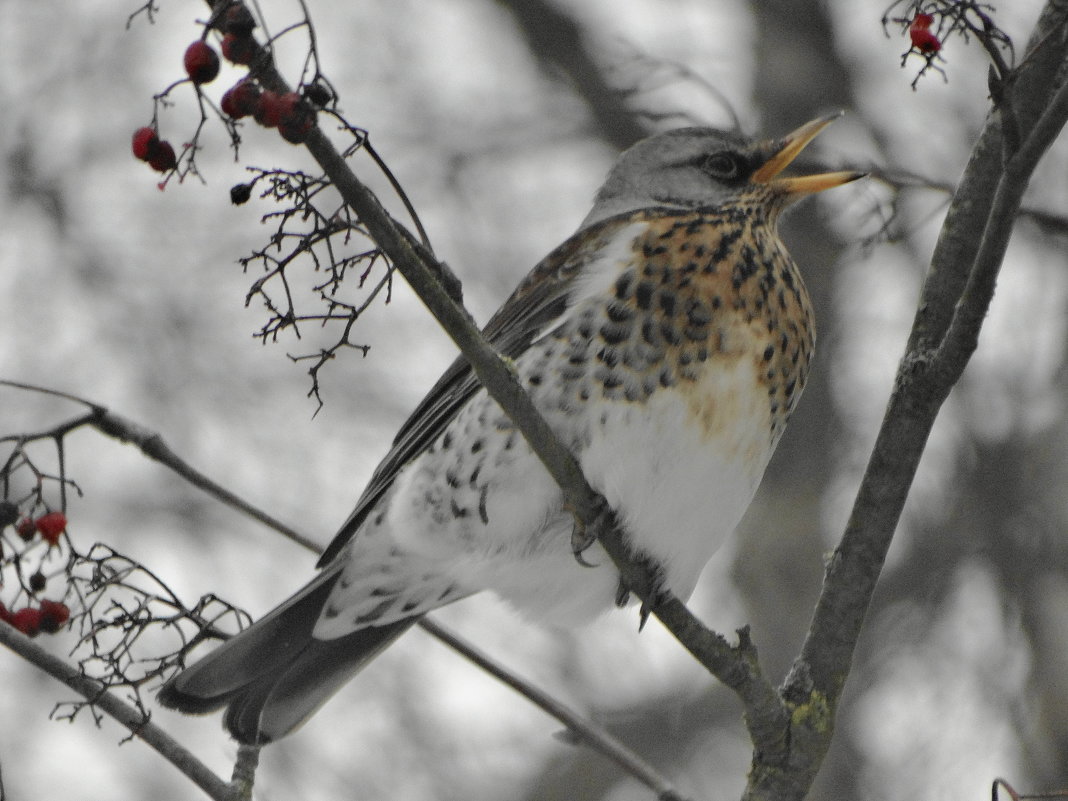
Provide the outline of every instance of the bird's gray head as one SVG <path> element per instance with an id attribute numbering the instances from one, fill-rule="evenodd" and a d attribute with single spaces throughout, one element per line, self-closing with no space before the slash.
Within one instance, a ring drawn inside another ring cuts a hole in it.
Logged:
<path id="1" fill-rule="evenodd" d="M 737 135 L 706 127 L 682 128 L 658 134 L 637 143 L 622 154 L 597 194 L 594 207 L 583 223 L 583 228 L 611 217 L 643 209 L 662 208 L 684 211 L 715 206 L 750 192 L 759 192 L 762 197 L 775 198 L 781 207 L 802 196 L 854 180 L 864 174 L 853 172 L 839 172 L 797 177 L 779 177 L 780 173 L 818 133 L 840 114 L 815 119 L 780 139 L 749 141 Z"/>

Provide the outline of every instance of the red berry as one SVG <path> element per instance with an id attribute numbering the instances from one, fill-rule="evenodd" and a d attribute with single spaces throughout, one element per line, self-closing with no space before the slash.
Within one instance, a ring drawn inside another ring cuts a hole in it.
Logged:
<path id="1" fill-rule="evenodd" d="M 41 630 L 50 633 L 54 633 L 58 631 L 61 626 L 69 620 L 70 616 L 70 610 L 65 603 L 47 600 L 40 601 L 40 615 L 41 613 L 40 626 Z"/>
<path id="2" fill-rule="evenodd" d="M 22 519 L 16 526 L 16 532 L 19 537 L 25 541 L 30 541 L 34 536 L 36 530 L 34 522 L 31 518 L 27 517 Z"/>
<path id="3" fill-rule="evenodd" d="M 11 614 L 11 625 L 27 636 L 34 637 L 39 633 L 41 624 L 41 611 L 37 609 L 27 607 L 18 610 Z"/>
<path id="4" fill-rule="evenodd" d="M 67 517 L 61 512 L 51 512 L 36 519 L 34 523 L 36 529 L 47 542 L 51 545 L 55 545 L 61 535 L 66 528 L 67 524 Z"/>
<path id="5" fill-rule="evenodd" d="M 220 67 L 219 57 L 213 48 L 203 41 L 199 40 L 189 45 L 184 54 L 184 64 L 186 71 L 193 83 L 202 84 L 210 82 L 218 75 Z"/>
<path id="6" fill-rule="evenodd" d="M 260 89 L 256 84 L 249 81 L 243 80 L 232 87 L 224 94 L 220 102 L 220 106 L 224 113 L 236 120 L 253 114 L 257 109 L 261 93 Z"/>
<path id="7" fill-rule="evenodd" d="M 248 36 L 242 36 L 231 33 L 227 33 L 223 38 L 221 44 L 221 50 L 224 57 L 232 63 L 240 65 L 247 65 L 251 63 L 255 54 L 255 40 Z"/>
<path id="8" fill-rule="evenodd" d="M 260 96 L 254 114 L 256 120 L 260 125 L 270 128 L 277 126 L 283 114 L 283 110 L 280 102 L 281 96 L 277 93 L 271 90 L 264 90 Z"/>
<path id="9" fill-rule="evenodd" d="M 143 161 L 148 161 L 151 157 L 159 143 L 158 136 L 154 128 L 145 126 L 138 129 L 134 132 L 132 139 L 132 150 L 135 157 Z"/>
<path id="10" fill-rule="evenodd" d="M 910 35 L 912 46 L 924 55 L 928 55 L 936 53 L 941 49 L 942 44 L 936 35 L 926 28 L 910 28 Z"/>
<path id="11" fill-rule="evenodd" d="M 0 622 L 8 623 L 12 623 L 13 615 L 6 607 L 1 601 L 0 604 Z"/>
<path id="12" fill-rule="evenodd" d="M 249 37 L 256 25 L 255 19 L 249 9 L 243 3 L 236 3 L 226 10 L 223 19 L 223 29 L 225 33 L 245 37 Z"/>
<path id="13" fill-rule="evenodd" d="M 305 141 L 309 132 L 315 124 L 315 112 L 311 105 L 298 94 L 293 91 L 282 96 L 279 102 L 282 106 L 283 112 L 278 124 L 279 131 L 283 138 L 294 144 L 299 144 Z"/>
<path id="14" fill-rule="evenodd" d="M 910 29 L 927 29 L 934 23 L 934 17 L 932 14 L 924 13 L 918 13 L 910 25 Z"/>
<path id="15" fill-rule="evenodd" d="M 161 141 L 158 146 L 156 152 L 149 161 L 150 166 L 154 169 L 160 172 L 167 172 L 174 169 L 177 165 L 177 160 L 175 152 L 172 145 L 166 141 Z"/>

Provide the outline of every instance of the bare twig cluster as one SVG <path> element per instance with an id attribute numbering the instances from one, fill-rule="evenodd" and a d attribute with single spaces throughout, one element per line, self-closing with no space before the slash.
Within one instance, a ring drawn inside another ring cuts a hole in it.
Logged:
<path id="1" fill-rule="evenodd" d="M 177 668 L 184 665 L 188 654 L 204 640 L 224 639 L 251 623 L 248 614 L 213 594 L 204 596 L 188 607 L 154 571 L 105 544 L 96 543 L 84 554 L 72 553 L 67 571 L 73 594 L 78 600 L 77 612 L 73 618 L 79 638 L 71 651 L 83 675 L 94 680 L 108 690 L 122 689 L 147 719 L 150 715 L 142 690 L 153 689 Z M 54 716 L 71 719 L 83 709 L 92 706 L 92 699 L 59 703 Z"/>

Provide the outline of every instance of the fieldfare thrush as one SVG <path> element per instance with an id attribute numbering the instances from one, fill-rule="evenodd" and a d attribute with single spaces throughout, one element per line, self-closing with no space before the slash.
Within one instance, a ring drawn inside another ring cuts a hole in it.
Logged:
<path id="1" fill-rule="evenodd" d="M 862 177 L 853 171 L 786 177 L 781 173 L 834 116 L 814 120 L 780 139 L 752 142 L 710 128 L 684 128 L 655 135 L 628 149 L 615 164 L 580 229 L 532 270 L 483 330 L 488 340 L 510 360 L 541 413 L 579 461 L 590 485 L 604 496 L 624 530 L 630 548 L 656 565 L 664 587 L 682 599 L 689 597 L 704 566 L 748 506 L 806 381 L 814 344 L 813 314 L 802 277 L 775 230 L 780 211 L 797 199 Z M 158 697 L 163 705 L 198 714 L 226 706 L 225 725 L 239 742 L 265 743 L 292 732 L 365 664 L 428 611 L 483 590 L 491 590 L 530 617 L 564 625 L 586 621 L 614 605 L 619 578 L 610 560 L 595 543 L 580 564 L 572 553 L 573 516 L 563 505 L 561 492 L 512 422 L 481 387 L 462 356 L 450 367 L 406 422 L 351 514 L 319 563 L 321 571 L 308 585 L 259 621 L 168 681 Z"/>

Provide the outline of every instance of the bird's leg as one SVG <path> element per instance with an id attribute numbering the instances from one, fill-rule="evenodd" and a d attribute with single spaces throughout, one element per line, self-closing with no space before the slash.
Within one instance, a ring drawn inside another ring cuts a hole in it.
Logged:
<path id="1" fill-rule="evenodd" d="M 631 591 L 643 599 L 639 611 L 639 632 L 643 629 L 650 615 L 670 593 L 664 587 L 664 577 L 662 567 L 647 555 L 631 553 L 632 567 L 627 576 L 621 573 L 615 599 L 617 607 L 624 607 L 629 601 Z"/>
<path id="2" fill-rule="evenodd" d="M 603 497 L 597 494 L 594 509 L 588 524 L 573 508 L 568 508 L 574 519 L 574 523 L 571 536 L 571 546 L 574 557 L 583 567 L 593 567 L 597 565 L 586 560 L 583 554 L 597 541 L 597 532 L 615 525 L 614 514 Z"/>
<path id="3" fill-rule="evenodd" d="M 650 614 L 670 592 L 665 589 L 663 571 L 660 565 L 646 554 L 628 550 L 631 568 L 620 574 L 615 600 L 617 607 L 623 608 L 629 601 L 631 591 L 643 599 L 639 612 L 640 616 L 639 631 L 643 628 Z M 618 525 L 614 512 L 602 496 L 598 495 L 595 508 L 588 523 L 573 510 L 574 522 L 571 539 L 573 553 L 577 561 L 584 567 L 597 566 L 584 558 L 584 552 L 598 540 L 598 532 L 614 530 Z"/>

